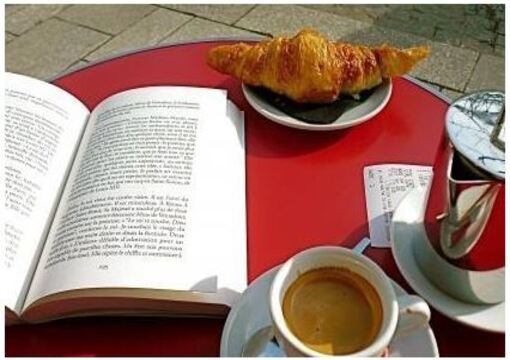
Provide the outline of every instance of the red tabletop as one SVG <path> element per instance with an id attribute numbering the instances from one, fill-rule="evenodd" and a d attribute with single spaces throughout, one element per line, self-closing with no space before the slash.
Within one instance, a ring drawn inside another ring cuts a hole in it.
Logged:
<path id="1" fill-rule="evenodd" d="M 315 245 L 339 245 L 351 247 L 368 234 L 362 172 L 364 166 L 379 163 L 400 163 L 432 165 L 444 136 L 444 117 L 448 104 L 442 99 L 407 79 L 395 79 L 392 97 L 384 110 L 373 119 L 353 128 L 331 132 L 310 132 L 283 127 L 261 117 L 248 105 L 241 92 L 240 82 L 209 69 L 205 61 L 206 51 L 221 41 L 172 45 L 133 53 L 95 64 L 55 79 L 55 84 L 75 95 L 91 109 L 106 97 L 123 90 L 150 85 L 185 85 L 223 88 L 228 90 L 228 95 L 246 115 L 246 131 L 248 254 L 248 269 L 249 281 L 301 250 Z M 6 356 L 146 356 L 155 355 L 178 356 L 218 356 L 223 320 L 215 319 L 131 318 L 105 317 L 61 320 L 39 325 L 17 325 L 6 328 Z M 433 311 L 431 323 L 442 356 L 504 356 L 504 336 L 468 328 Z M 413 292 L 398 271 L 389 249 L 367 249 L 366 254 L 382 266 L 388 274 L 407 290 Z"/>

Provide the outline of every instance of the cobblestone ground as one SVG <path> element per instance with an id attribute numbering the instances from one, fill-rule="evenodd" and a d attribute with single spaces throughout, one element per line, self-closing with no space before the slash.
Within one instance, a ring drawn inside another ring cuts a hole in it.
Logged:
<path id="1" fill-rule="evenodd" d="M 469 5 L 242 5 L 6 5 L 6 70 L 47 79 L 74 67 L 137 48 L 183 40 L 220 36 L 270 36 L 293 33 L 302 27 L 311 26 L 334 38 L 371 44 L 386 43 L 402 46 L 426 44 L 432 47 L 432 55 L 411 74 L 454 99 L 464 93 L 488 88 L 504 89 L 504 71 L 505 29 L 504 5 L 473 4 Z"/>

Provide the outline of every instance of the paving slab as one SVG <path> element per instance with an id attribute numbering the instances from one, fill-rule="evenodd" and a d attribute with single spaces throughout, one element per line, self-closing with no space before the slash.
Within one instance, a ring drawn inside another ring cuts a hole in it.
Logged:
<path id="1" fill-rule="evenodd" d="M 496 44 L 499 45 L 503 47 L 505 46 L 505 36 L 503 35 L 498 35 L 496 40 Z"/>
<path id="2" fill-rule="evenodd" d="M 345 41 L 357 44 L 371 45 L 374 46 L 385 44 L 401 48 L 425 45 L 431 46 L 432 42 L 429 39 L 403 32 L 396 31 L 391 29 L 373 25 L 371 26 L 338 39 L 341 41 Z"/>
<path id="3" fill-rule="evenodd" d="M 505 48 L 504 46 L 496 45 L 494 51 L 494 53 L 496 56 L 503 57 L 505 56 Z"/>
<path id="4" fill-rule="evenodd" d="M 227 5 L 197 4 L 177 4 L 175 5 L 160 5 L 170 9 L 174 9 L 179 11 L 217 21 L 227 24 L 233 24 L 242 17 L 256 5 L 245 4 Z"/>
<path id="5" fill-rule="evenodd" d="M 7 17 L 11 16 L 15 13 L 22 10 L 23 9 L 30 5 L 27 5 L 8 4 L 6 5 L 5 6 L 5 16 L 7 20 Z"/>
<path id="6" fill-rule="evenodd" d="M 305 27 L 312 27 L 332 38 L 341 38 L 370 27 L 370 24 L 363 22 L 315 10 L 293 5 L 259 5 L 235 24 L 238 26 L 247 29 L 267 34 L 278 35 L 293 35 L 299 30 Z"/>
<path id="7" fill-rule="evenodd" d="M 304 4 L 300 6 L 328 13 L 335 14 L 357 20 L 372 23 L 377 16 L 385 13 L 389 11 L 391 6 L 389 5 L 383 5 L 373 6 L 367 5 L 363 6 L 344 4 Z"/>
<path id="8" fill-rule="evenodd" d="M 466 92 L 470 92 L 479 90 L 488 89 L 505 90 L 505 72 L 504 59 L 496 56 L 487 55 L 483 54 L 480 58 L 476 66 L 472 76 L 466 89 Z"/>
<path id="9" fill-rule="evenodd" d="M 26 6 L 14 7 L 7 7 L 5 27 L 6 31 L 19 35 L 30 29 L 37 24 L 57 14 L 64 9 L 67 5 L 24 5 Z"/>
<path id="10" fill-rule="evenodd" d="M 470 35 L 466 32 L 454 33 L 440 29 L 437 29 L 434 38 L 435 41 L 446 43 L 450 45 L 456 46 L 473 50 L 488 54 L 492 53 L 494 49 L 494 42 L 495 34 L 489 34 L 485 33 L 485 37 L 476 35 Z"/>
<path id="11" fill-rule="evenodd" d="M 498 27 L 497 32 L 500 34 L 505 34 L 505 20 L 504 18 L 498 23 Z"/>
<path id="12" fill-rule="evenodd" d="M 445 87 L 459 91 L 463 91 L 469 79 L 477 60 L 478 53 L 472 50 L 455 47 L 445 44 L 434 42 L 430 42 L 431 50 L 431 55 L 412 71 L 411 75 Z"/>
<path id="13" fill-rule="evenodd" d="M 166 38 L 161 42 L 162 44 L 171 42 L 180 41 L 196 40 L 217 37 L 241 36 L 246 37 L 258 37 L 263 38 L 261 35 L 215 22 L 199 18 L 194 18 L 194 19 Z"/>
<path id="14" fill-rule="evenodd" d="M 443 42 L 454 46 L 457 46 L 461 47 L 462 45 L 461 39 L 463 38 L 462 34 L 460 30 L 459 31 L 452 34 L 452 33 L 453 32 L 439 28 L 435 30 L 434 40 L 435 40 L 439 42 Z"/>
<path id="15" fill-rule="evenodd" d="M 15 39 L 17 36 L 14 35 L 6 32 L 5 35 L 5 42 L 6 44 Z"/>
<path id="16" fill-rule="evenodd" d="M 34 27 L 26 33 L 8 43 L 5 49 L 6 55 L 6 70 L 32 76 L 41 79 L 47 79 L 62 71 L 85 55 L 105 42 L 109 37 L 98 32 L 75 25 L 56 19 L 50 19 Z"/>
<path id="17" fill-rule="evenodd" d="M 374 21 L 374 24 L 381 27 L 385 27 L 425 37 L 429 38 L 433 38 L 436 29 L 428 20 L 421 17 L 414 17 L 410 14 L 405 17 L 395 17 L 385 16 L 381 17 Z"/>
<path id="18" fill-rule="evenodd" d="M 110 56 L 120 53 L 157 44 L 160 41 L 192 18 L 191 16 L 186 15 L 166 9 L 161 8 L 142 19 L 138 22 L 110 40 L 92 53 L 86 56 L 87 61 L 91 61 Z"/>
<path id="19" fill-rule="evenodd" d="M 151 5 L 74 5 L 59 13 L 58 17 L 67 21 L 86 26 L 90 28 L 110 34 L 116 35 L 158 8 Z"/>

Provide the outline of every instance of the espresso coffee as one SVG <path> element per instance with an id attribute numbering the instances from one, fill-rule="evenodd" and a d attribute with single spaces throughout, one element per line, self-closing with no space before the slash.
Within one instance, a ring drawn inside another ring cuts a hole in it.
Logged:
<path id="1" fill-rule="evenodd" d="M 359 275 L 345 268 L 335 267 L 325 267 L 306 272 L 298 277 L 285 293 L 283 304 L 283 314 L 289 328 L 302 343 L 313 350 L 330 355 L 342 355 L 356 352 L 370 345 L 376 337 L 380 329 L 382 321 L 382 306 L 380 298 L 373 286 L 365 279 Z"/>

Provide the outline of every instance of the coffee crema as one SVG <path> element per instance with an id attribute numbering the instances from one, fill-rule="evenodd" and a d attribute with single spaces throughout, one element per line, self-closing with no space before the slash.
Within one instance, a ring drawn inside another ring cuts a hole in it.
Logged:
<path id="1" fill-rule="evenodd" d="M 382 306 L 381 301 L 374 287 L 363 277 L 345 268 L 337 267 L 326 267 L 312 270 L 299 276 L 291 285 L 285 294 L 283 304 L 283 315 L 290 330 L 304 345 L 318 352 L 331 355 L 342 355 L 356 352 L 370 345 L 376 337 L 382 324 Z"/>

